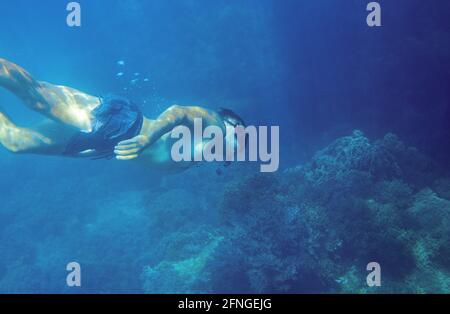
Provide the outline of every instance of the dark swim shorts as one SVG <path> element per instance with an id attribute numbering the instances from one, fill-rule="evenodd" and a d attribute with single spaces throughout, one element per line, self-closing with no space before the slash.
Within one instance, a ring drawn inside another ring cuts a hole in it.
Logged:
<path id="1" fill-rule="evenodd" d="M 96 151 L 92 157 L 96 159 L 103 158 L 111 159 L 114 155 L 114 147 L 121 141 L 133 138 L 139 134 L 141 130 L 143 122 L 143 116 L 137 105 L 130 101 L 124 98 L 112 95 L 100 98 L 101 104 L 92 111 L 92 131 L 87 133 L 81 131 L 74 135 L 67 146 L 64 155 L 71 156 L 75 156 L 84 151 L 89 150 Z"/>

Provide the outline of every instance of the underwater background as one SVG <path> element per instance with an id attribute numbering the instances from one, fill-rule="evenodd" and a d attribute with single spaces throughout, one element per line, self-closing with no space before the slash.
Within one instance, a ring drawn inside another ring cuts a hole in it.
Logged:
<path id="1" fill-rule="evenodd" d="M 37 79 L 73 87 L 97 96 L 111 92 L 137 101 L 146 116 L 154 118 L 171 104 L 232 108 L 250 125 L 280 125 L 280 170 L 270 174 L 260 173 L 258 163 L 235 163 L 217 173 L 218 164 L 203 164 L 176 175 L 149 170 L 122 161 L 84 160 L 13 154 L 0 147 L 0 293 L 206 293 L 370 293 L 391 292 L 424 293 L 450 292 L 450 144 L 449 140 L 450 2 L 413 0 L 381 1 L 383 27 L 369 28 L 366 23 L 366 0 L 241 0 L 237 1 L 213 0 L 80 0 L 83 26 L 71 28 L 66 25 L 66 0 L 0 0 L 0 56 L 24 67 Z M 0 107 L 23 127 L 41 119 L 5 90 L 0 90 Z M 66 287 L 66 265 L 73 260 L 81 264 L 82 287 Z M 382 287 L 368 287 L 366 265 L 375 260 L 382 267 Z"/>

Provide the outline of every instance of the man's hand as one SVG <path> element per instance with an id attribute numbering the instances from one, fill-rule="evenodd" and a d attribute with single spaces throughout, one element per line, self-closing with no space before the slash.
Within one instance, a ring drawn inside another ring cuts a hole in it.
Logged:
<path id="1" fill-rule="evenodd" d="M 128 160 L 132 159 L 137 158 L 142 151 L 148 146 L 149 140 L 148 136 L 144 135 L 138 135 L 131 139 L 119 142 L 115 147 L 114 152 L 116 155 L 116 159 L 121 160 Z"/>

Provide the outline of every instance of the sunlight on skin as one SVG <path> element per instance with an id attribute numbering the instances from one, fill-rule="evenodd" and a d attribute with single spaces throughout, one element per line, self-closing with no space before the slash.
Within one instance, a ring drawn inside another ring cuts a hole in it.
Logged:
<path id="1" fill-rule="evenodd" d="M 1 61 L 1 58 L 0 60 L 1 66 L 0 77 L 5 77 L 9 76 L 9 71 L 4 63 L 4 62 Z"/>
<path id="2" fill-rule="evenodd" d="M 91 111 L 100 104 L 99 98 L 83 93 L 73 88 L 62 86 L 58 86 L 48 83 L 34 80 L 29 73 L 19 66 L 0 57 L 0 87 L 3 87 L 10 91 L 18 97 L 30 108 L 45 115 L 54 121 L 55 126 L 48 127 L 52 124 L 46 123 L 46 130 L 22 128 L 18 127 L 12 123 L 4 113 L 0 109 L 0 143 L 12 152 L 21 152 L 47 154 L 60 154 L 64 145 L 61 141 L 67 141 L 69 137 L 66 135 L 78 129 L 89 132 L 92 128 L 91 121 Z M 61 128 L 57 124 L 69 126 L 67 128 Z M 69 128 L 74 126 L 73 131 L 67 131 L 73 128 Z M 43 130 L 45 135 L 41 134 Z"/>
<path id="3" fill-rule="evenodd" d="M 21 99 L 32 109 L 44 114 L 50 118 L 85 131 L 90 131 L 92 127 L 91 124 L 91 111 L 100 104 L 99 98 L 81 92 L 75 89 L 64 86 L 58 86 L 45 82 L 41 82 L 33 79 L 29 73 L 19 66 L 6 60 L 0 58 L 1 71 L 0 74 L 0 85 L 8 89 Z"/>
<path id="4" fill-rule="evenodd" d="M 64 86 L 57 86 L 42 82 L 41 84 L 40 93 L 43 95 L 46 102 L 49 106 L 50 116 L 55 117 L 65 124 L 71 125 L 88 132 L 92 130 L 91 115 L 91 111 L 101 103 L 98 97 L 91 96 L 74 89 Z"/>
<path id="5" fill-rule="evenodd" d="M 33 79 L 25 70 L 14 64 L 5 60 L 0 58 L 0 63 L 2 66 L 2 70 L 0 73 L 0 84 L 14 92 L 16 90 L 20 89 L 21 86 L 27 86 L 27 85 L 31 86 L 35 85 L 35 81 Z"/>
<path id="6" fill-rule="evenodd" d="M 169 132 L 175 127 L 180 125 L 184 125 L 193 129 L 194 119 L 201 118 L 204 125 L 202 126 L 205 127 L 211 125 L 219 126 L 225 132 L 225 126 L 221 118 L 215 112 L 196 106 L 182 106 L 174 105 L 168 109 L 155 120 L 144 122 L 143 128 L 141 134 L 131 139 L 119 142 L 115 148 L 115 152 L 117 160 L 129 160 L 137 158 L 141 152 L 151 145 L 165 134 Z"/>
<path id="7" fill-rule="evenodd" d="M 0 112 L 0 143 L 12 152 L 20 153 L 21 152 L 33 152 L 34 149 L 40 149 L 53 145 L 52 140 L 38 133 L 28 129 L 16 127 L 4 114 Z"/>

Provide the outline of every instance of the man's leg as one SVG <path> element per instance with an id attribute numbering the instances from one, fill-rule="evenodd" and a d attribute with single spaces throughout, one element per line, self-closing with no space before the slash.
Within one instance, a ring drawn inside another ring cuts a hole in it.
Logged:
<path id="1" fill-rule="evenodd" d="M 98 98 L 87 94 L 69 87 L 62 86 L 58 86 L 48 83 L 35 80 L 25 69 L 9 61 L 0 58 L 0 87 L 3 87 L 10 91 L 18 97 L 30 108 L 56 121 L 73 126 L 81 130 L 89 131 L 91 127 L 91 111 L 101 103 Z"/>
<path id="2" fill-rule="evenodd" d="M 55 122 L 50 120 L 45 121 L 35 128 L 22 128 L 15 125 L 5 114 L 0 111 L 0 144 L 13 153 L 26 153 L 35 154 L 56 155 L 60 155 L 63 151 L 68 138 L 72 135 L 74 131 Z"/>

